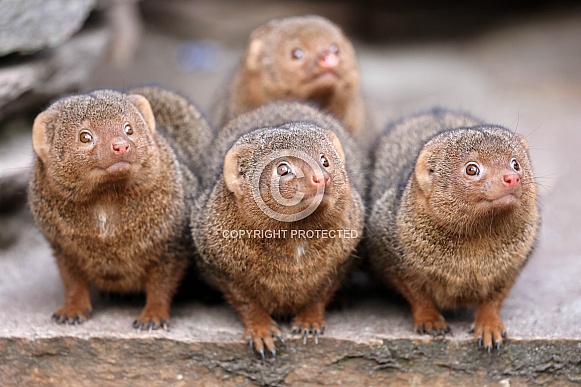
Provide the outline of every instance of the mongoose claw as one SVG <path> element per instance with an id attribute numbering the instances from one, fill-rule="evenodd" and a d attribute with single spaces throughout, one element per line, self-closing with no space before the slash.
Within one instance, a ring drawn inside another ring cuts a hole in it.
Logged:
<path id="1" fill-rule="evenodd" d="M 324 320 L 317 322 L 316 321 L 310 322 L 302 321 L 297 317 L 293 325 L 291 333 L 293 337 L 297 334 L 301 334 L 303 340 L 303 344 L 306 344 L 309 333 L 313 336 L 315 344 L 318 344 L 319 335 L 324 335 L 326 328 L 325 322 Z"/>
<path id="2" fill-rule="evenodd" d="M 262 326 L 247 326 L 245 336 L 246 336 L 248 345 L 256 351 L 264 361 L 265 357 L 265 349 L 272 354 L 272 358 L 276 358 L 275 338 L 278 338 L 286 348 L 286 344 L 282 336 L 282 333 L 272 320 L 267 322 L 269 323 Z"/>
<path id="3" fill-rule="evenodd" d="M 422 334 L 430 334 L 435 338 L 440 337 L 445 338 L 446 334 L 450 334 L 452 332 L 450 328 L 445 321 L 428 321 L 430 322 L 425 322 L 421 324 L 417 325 L 415 329 L 417 333 Z"/>
<path id="4" fill-rule="evenodd" d="M 153 331 L 161 328 L 166 331 L 169 331 L 169 317 L 168 313 L 153 313 L 147 310 L 147 308 L 142 311 L 142 312 L 136 319 L 133 323 L 133 328 L 139 331 L 146 330 L 150 333 L 154 332 Z"/>
<path id="5" fill-rule="evenodd" d="M 436 338 L 440 336 L 444 338 L 446 334 L 452 332 L 444 317 L 432 306 L 428 305 L 417 309 L 413 314 L 414 330 L 420 334 L 429 334 Z"/>
<path id="6" fill-rule="evenodd" d="M 276 336 L 281 343 L 282 343 L 285 348 L 287 348 L 286 342 L 285 341 L 282 335 L 281 334 L 277 334 Z"/>
<path id="7" fill-rule="evenodd" d="M 132 325 L 137 331 L 143 331 L 147 330 L 150 333 L 157 329 L 161 328 L 166 331 L 169 331 L 169 325 L 168 321 L 164 319 L 155 321 L 157 320 L 152 319 L 148 321 L 144 321 L 139 319 L 135 319 Z"/>
<path id="8" fill-rule="evenodd" d="M 92 310 L 90 307 L 84 309 L 82 308 L 77 309 L 77 308 L 65 306 L 55 312 L 52 316 L 53 321 L 59 324 L 64 324 L 77 325 L 87 321 L 87 320 L 91 314 Z"/>
<path id="9" fill-rule="evenodd" d="M 487 352 L 491 353 L 492 349 L 496 348 L 499 353 L 503 342 L 509 341 L 508 340 L 506 331 L 500 319 L 497 317 L 489 320 L 481 319 L 476 321 L 474 325 L 474 335 L 477 341 L 478 347 L 480 349 L 484 348 Z"/>
<path id="10" fill-rule="evenodd" d="M 448 326 L 447 326 L 443 328 L 435 331 L 434 336 L 434 337 L 438 336 L 442 336 L 445 340 L 447 334 L 452 334 L 452 331 L 450 327 Z"/>

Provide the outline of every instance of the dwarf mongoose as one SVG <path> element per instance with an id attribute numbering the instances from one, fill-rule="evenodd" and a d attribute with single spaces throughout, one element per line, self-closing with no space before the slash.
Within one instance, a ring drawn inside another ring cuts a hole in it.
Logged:
<path id="1" fill-rule="evenodd" d="M 139 94 L 126 94 L 111 90 L 102 90 L 65 97 L 55 102 L 35 118 L 32 134 L 33 146 L 36 156 L 33 175 L 29 188 L 29 204 L 38 226 L 52 247 L 65 289 L 65 305 L 53 314 L 58 323 L 81 323 L 87 319 L 92 309 L 88 288 L 92 284 L 105 291 L 126 292 L 146 292 L 146 305 L 133 324 L 136 329 L 168 328 L 170 316 L 170 304 L 186 268 L 195 254 L 189 226 L 189 204 L 198 193 L 198 180 L 176 154 L 187 155 L 194 151 L 186 146 L 174 152 L 169 144 L 179 146 L 181 139 L 189 139 L 193 145 L 200 139 L 200 147 L 211 138 L 210 129 L 197 110 L 179 96 L 154 87 L 141 89 L 151 100 Z M 166 111 L 160 99 L 172 106 Z"/>
<path id="2" fill-rule="evenodd" d="M 499 126 L 485 124 L 463 114 L 435 110 L 402 121 L 392 126 L 379 141 L 374 158 L 367 241 L 373 271 L 381 275 L 401 292 L 411 305 L 414 327 L 419 332 L 437 335 L 449 332 L 449 327 L 437 308 L 453 308 L 461 306 L 476 306 L 474 333 L 478 343 L 490 350 L 494 344 L 499 348 L 507 332 L 499 316 L 502 303 L 534 247 L 540 222 L 535 181 L 528 152 L 528 146 L 524 137 Z"/>
<path id="3" fill-rule="evenodd" d="M 282 338 L 281 332 L 271 315 L 296 315 L 293 325 L 293 332 L 302 334 L 305 341 L 310 332 L 316 340 L 325 330 L 325 307 L 340 284 L 353 261 L 351 255 L 362 233 L 363 221 L 363 207 L 358 185 L 363 180 L 355 175 L 351 180 L 352 172 L 357 170 L 359 160 L 339 122 L 311 107 L 297 103 L 280 102 L 261 107 L 234 120 L 222 131 L 216 141 L 213 165 L 217 165 L 213 185 L 193 216 L 193 235 L 201 255 L 201 269 L 222 292 L 237 312 L 245 328 L 245 335 L 251 345 L 264 357 L 264 348 L 275 355 L 274 337 Z"/>
<path id="4" fill-rule="evenodd" d="M 229 120 L 269 102 L 280 100 L 310 102 L 341 120 L 346 130 L 353 134 L 360 131 L 366 124 L 366 111 L 360 89 L 360 74 L 354 49 L 351 43 L 338 26 L 323 17 L 317 16 L 302 16 L 272 20 L 251 32 L 247 49 L 239 67 L 216 103 L 214 122 L 220 127 L 226 125 Z"/>

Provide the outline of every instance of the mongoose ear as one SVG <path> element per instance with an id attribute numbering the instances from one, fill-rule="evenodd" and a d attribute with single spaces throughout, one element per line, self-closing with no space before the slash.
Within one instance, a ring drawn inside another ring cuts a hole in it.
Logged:
<path id="1" fill-rule="evenodd" d="M 128 97 L 131 102 L 138 110 L 144 119 L 146 123 L 153 133 L 156 129 L 155 117 L 150 104 L 148 100 L 144 96 L 137 94 L 132 94 Z"/>
<path id="2" fill-rule="evenodd" d="M 343 148 L 341 143 L 339 139 L 335 133 L 331 131 L 327 131 L 327 135 L 329 139 L 330 139 L 338 154 L 344 165 L 345 163 L 345 156 Z"/>
<path id="3" fill-rule="evenodd" d="M 416 161 L 414 173 L 418 186 L 425 196 L 429 196 L 431 191 L 433 172 L 434 172 L 428 164 L 428 160 L 432 152 L 429 146 L 423 148 L 418 157 Z"/>
<path id="4" fill-rule="evenodd" d="M 244 195 L 243 184 L 243 177 L 241 173 L 241 160 L 244 155 L 249 153 L 255 147 L 249 144 L 234 146 L 227 152 L 224 161 L 223 172 L 225 183 L 228 189 L 236 195 L 236 197 L 241 197 Z"/>
<path id="5" fill-rule="evenodd" d="M 263 41 L 259 38 L 253 38 L 250 42 L 247 51 L 245 60 L 247 69 L 253 72 L 257 71 L 259 67 L 259 61 L 262 50 L 263 45 Z"/>
<path id="6" fill-rule="evenodd" d="M 47 123 L 53 118 L 50 111 L 46 110 L 37 115 L 34 121 L 32 131 L 32 142 L 33 148 L 35 152 L 42 162 L 45 163 L 47 159 L 49 151 L 49 146 L 46 139 L 45 135 L 47 128 Z"/>

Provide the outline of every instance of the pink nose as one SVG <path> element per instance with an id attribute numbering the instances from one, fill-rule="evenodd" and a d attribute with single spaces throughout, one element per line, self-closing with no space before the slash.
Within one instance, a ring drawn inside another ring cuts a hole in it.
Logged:
<path id="1" fill-rule="evenodd" d="M 509 174 L 503 176 L 503 183 L 506 187 L 511 188 L 517 187 L 518 186 L 520 181 L 520 177 L 516 174 Z"/>
<path id="2" fill-rule="evenodd" d="M 334 53 L 332 53 L 328 51 L 325 51 L 320 55 L 319 60 L 319 65 L 323 68 L 329 70 L 329 69 L 333 69 L 338 66 L 339 62 L 339 57 Z"/>
<path id="3" fill-rule="evenodd" d="M 324 174 L 323 176 L 312 175 L 312 180 L 314 185 L 322 185 L 329 186 L 330 182 L 330 177 L 328 174 Z"/>
<path id="4" fill-rule="evenodd" d="M 129 145 L 130 144 L 125 141 L 117 141 L 113 143 L 112 144 L 112 148 L 114 153 L 118 155 L 124 155 L 128 153 L 129 149 Z"/>

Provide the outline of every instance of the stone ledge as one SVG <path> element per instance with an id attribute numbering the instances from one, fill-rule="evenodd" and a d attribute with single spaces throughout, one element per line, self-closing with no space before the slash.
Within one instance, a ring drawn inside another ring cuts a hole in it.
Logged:
<path id="1" fill-rule="evenodd" d="M 580 382 L 581 340 L 559 340 L 551 342 L 540 340 L 515 340 L 508 345 L 499 353 L 488 354 L 477 349 L 471 340 L 453 340 L 445 342 L 433 342 L 429 340 L 387 339 L 380 343 L 357 343 L 353 341 L 323 338 L 317 346 L 312 343 L 304 345 L 299 341 L 289 341 L 287 348 L 280 351 L 277 360 L 268 359 L 264 364 L 241 342 L 189 342 L 156 337 L 119 339 L 111 337 L 95 337 L 88 339 L 70 336 L 37 339 L 19 338 L 0 338 L 0 351 L 4 354 L 0 368 L 0 375 L 4 385 L 42 384 L 89 385 L 119 383 L 127 385 L 245 385 L 249 384 L 272 385 L 383 385 L 391 384 L 452 385 L 504 385 L 508 384 L 521 385 L 535 383 L 557 385 Z"/>

